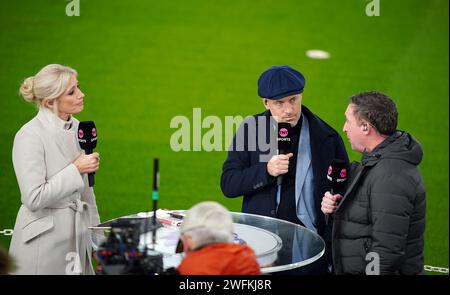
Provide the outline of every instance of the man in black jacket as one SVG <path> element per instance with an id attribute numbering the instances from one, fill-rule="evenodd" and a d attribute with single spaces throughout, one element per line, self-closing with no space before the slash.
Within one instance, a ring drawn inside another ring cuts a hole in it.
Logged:
<path id="1" fill-rule="evenodd" d="M 336 158 L 348 161 L 348 157 L 342 139 L 336 131 L 308 109 L 302 105 L 302 97 L 305 80 L 302 74 L 289 66 L 274 66 L 263 72 L 258 81 L 258 94 L 263 100 L 266 111 L 249 118 L 241 124 L 234 138 L 226 160 L 223 165 L 221 180 L 221 188 L 225 196 L 230 197 L 243 196 L 242 212 L 256 214 L 284 219 L 304 226 L 324 237 L 328 233 L 330 237 L 325 237 L 326 242 L 331 240 L 330 232 L 326 230 L 325 218 L 322 212 L 320 203 L 323 195 L 328 188 L 326 176 L 328 165 Z M 292 127 L 292 149 L 286 154 L 277 154 L 276 149 L 264 150 L 260 144 L 269 142 L 272 147 L 277 136 L 272 136 L 276 127 L 273 122 L 288 122 Z M 276 178 L 283 175 L 282 185 L 277 185 Z M 326 262 L 321 270 L 313 271 L 317 273 L 326 273 Z M 238 136 L 243 134 L 244 140 Z"/>
<path id="2" fill-rule="evenodd" d="M 345 113 L 346 119 L 343 130 L 347 135 L 353 150 L 363 153 L 361 163 L 352 164 L 350 179 L 344 196 L 327 193 L 323 196 L 322 211 L 326 214 L 334 214 L 332 241 L 334 269 L 337 274 L 423 274 L 424 270 L 423 252 L 425 223 L 425 189 L 421 175 L 417 167 L 421 161 L 423 153 L 420 144 L 408 133 L 397 130 L 397 111 L 394 102 L 384 94 L 376 92 L 367 92 L 352 96 Z"/>

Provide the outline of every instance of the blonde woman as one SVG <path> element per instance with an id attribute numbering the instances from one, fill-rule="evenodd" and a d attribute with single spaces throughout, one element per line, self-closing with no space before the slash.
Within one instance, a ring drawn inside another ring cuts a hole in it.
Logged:
<path id="1" fill-rule="evenodd" d="M 84 95 L 78 84 L 76 71 L 69 67 L 56 64 L 50 64 L 41 69 L 36 75 L 25 79 L 20 88 L 20 93 L 26 101 L 37 104 L 39 109 L 38 114 L 18 131 L 15 137 L 12 155 L 13 164 L 20 190 L 22 204 L 18 213 L 9 252 L 17 264 L 16 274 L 94 274 L 91 261 L 91 248 L 88 227 L 100 223 L 93 189 L 88 184 L 87 173 L 98 171 L 100 158 L 98 152 L 86 156 L 80 149 L 76 134 L 79 122 L 73 115 L 82 112 Z"/>

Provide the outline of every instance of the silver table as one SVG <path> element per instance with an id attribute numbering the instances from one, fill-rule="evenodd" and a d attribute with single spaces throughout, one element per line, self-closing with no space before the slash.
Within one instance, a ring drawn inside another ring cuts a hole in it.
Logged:
<path id="1" fill-rule="evenodd" d="M 302 226 L 293 223 L 278 219 L 264 216 L 243 213 L 231 212 L 232 217 L 235 224 L 234 230 L 237 240 L 247 244 L 254 249 L 261 267 L 262 273 L 271 273 L 289 270 L 305 266 L 314 262 L 323 256 L 325 249 L 325 244 L 322 238 L 314 232 Z M 91 228 L 93 246 L 95 250 L 105 239 L 105 235 L 113 221 L 121 218 L 144 219 L 148 218 L 148 213 L 138 213 L 110 220 Z M 175 247 L 169 249 L 163 256 L 170 266 L 176 266 L 182 259 L 182 254 L 175 254 Z M 173 226 L 169 226 L 170 229 L 163 234 L 158 233 L 157 237 L 157 241 L 169 236 L 172 241 L 176 244 L 178 229 Z M 146 235 L 144 241 L 149 241 L 150 235 Z M 183 212 L 183 210 L 171 210 L 174 211 Z"/>

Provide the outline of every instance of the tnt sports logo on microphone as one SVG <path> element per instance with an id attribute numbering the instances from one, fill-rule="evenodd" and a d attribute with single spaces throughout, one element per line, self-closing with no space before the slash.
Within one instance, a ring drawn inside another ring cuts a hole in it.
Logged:
<path id="1" fill-rule="evenodd" d="M 347 172 L 345 168 L 341 170 L 340 173 L 340 177 L 342 178 L 346 178 L 347 174 Z"/>
<path id="2" fill-rule="evenodd" d="M 95 137 L 97 136 L 97 133 L 96 128 L 93 128 L 92 131 L 92 136 Z"/>
<path id="3" fill-rule="evenodd" d="M 79 129 L 78 132 L 78 136 L 81 140 L 84 136 L 84 133 L 82 129 Z"/>
<path id="4" fill-rule="evenodd" d="M 284 137 L 288 136 L 288 130 L 285 128 L 281 128 L 279 131 L 279 135 L 282 137 Z"/>

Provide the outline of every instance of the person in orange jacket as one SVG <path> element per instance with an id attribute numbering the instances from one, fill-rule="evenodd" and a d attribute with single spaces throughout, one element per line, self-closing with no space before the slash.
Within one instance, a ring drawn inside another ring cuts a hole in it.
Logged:
<path id="1" fill-rule="evenodd" d="M 216 202 L 208 201 L 197 204 L 188 210 L 180 229 L 180 239 L 183 245 L 183 250 L 186 254 L 182 262 L 178 267 L 178 272 L 183 275 L 256 275 L 261 274 L 260 268 L 253 250 L 246 245 L 237 244 L 233 243 L 232 237 L 233 225 L 231 216 L 227 209 Z"/>

